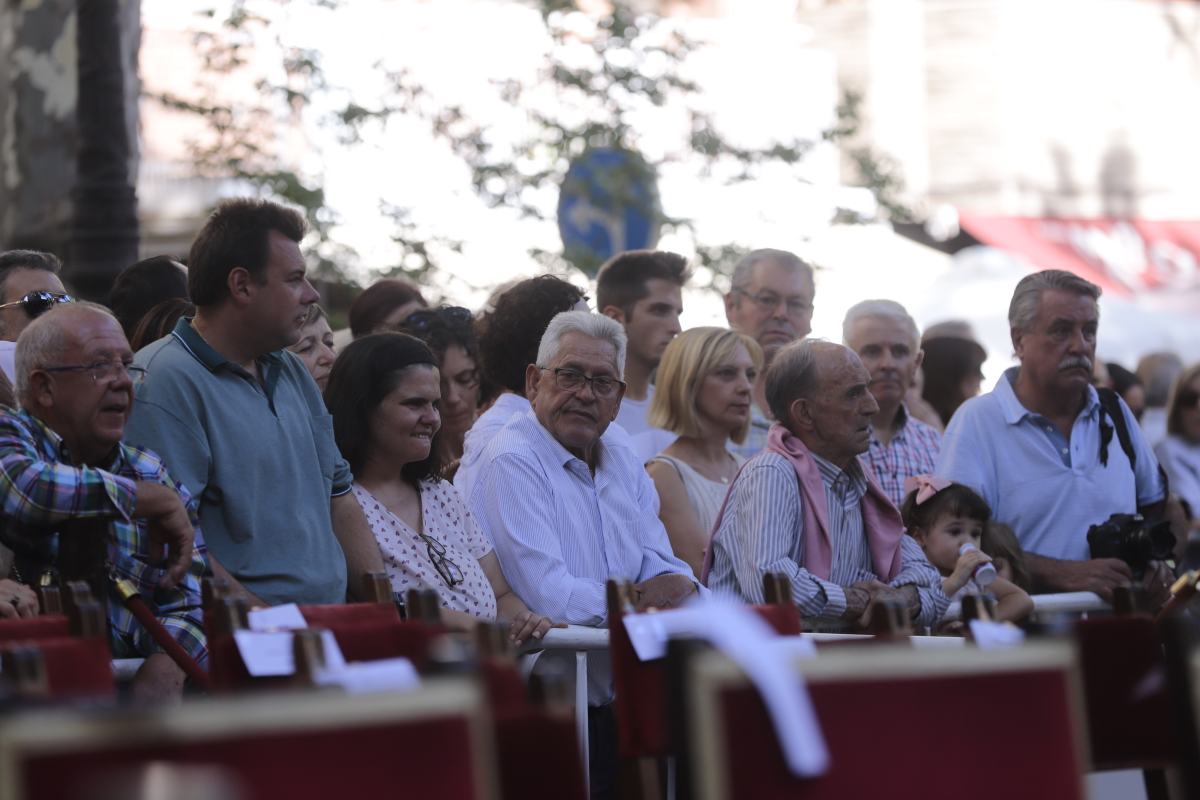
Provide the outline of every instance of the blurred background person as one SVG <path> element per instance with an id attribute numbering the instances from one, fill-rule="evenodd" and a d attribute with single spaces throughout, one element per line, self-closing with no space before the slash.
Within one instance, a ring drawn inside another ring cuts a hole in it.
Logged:
<path id="1" fill-rule="evenodd" d="M 429 306 L 418 287 L 410 281 L 396 278 L 378 280 L 356 297 L 351 305 L 348 313 L 351 335 L 355 339 L 377 332 L 394 331 L 406 317 L 414 311 Z"/>
<path id="2" fill-rule="evenodd" d="M 479 403 L 480 375 L 478 364 L 478 351 L 471 312 L 463 307 L 447 306 L 436 309 L 419 309 L 411 313 L 400 323 L 398 330 L 416 337 L 425 342 L 435 355 L 439 369 L 441 385 L 441 400 L 440 405 L 441 427 L 440 444 L 442 465 L 450 465 L 462 458 L 465 434 L 475 422 Z"/>
<path id="3" fill-rule="evenodd" d="M 1200 461 L 1200 363 L 1189 367 L 1180 374 L 1170 392 L 1166 425 L 1167 437 L 1155 446 L 1155 452 L 1168 477 L 1171 492 L 1184 500 L 1190 508 L 1192 530 L 1200 529 Z"/>
<path id="4" fill-rule="evenodd" d="M 923 399 L 930 404 L 944 425 L 948 424 L 954 413 L 962 403 L 980 393 L 983 377 L 982 368 L 987 356 L 983 347 L 974 339 L 942 332 L 944 330 L 958 332 L 958 328 L 944 328 L 936 326 L 926 331 L 922 344 L 924 359 L 922 367 L 923 383 Z"/>
<path id="5" fill-rule="evenodd" d="M 730 451 L 729 444 L 744 442 L 749 426 L 753 387 L 764 361 L 761 350 L 753 338 L 719 327 L 700 327 L 683 332 L 667 346 L 658 369 L 657 386 L 649 412 L 649 424 L 671 432 L 678 438 L 646 465 L 660 497 L 659 516 L 665 526 L 674 553 L 699 575 L 701 571 L 711 531 L 729 486 L 744 459 Z"/>
<path id="6" fill-rule="evenodd" d="M 1140 422 L 1143 416 L 1146 405 L 1146 396 L 1144 386 L 1142 382 L 1135 373 L 1116 363 L 1110 361 L 1107 365 L 1107 370 L 1113 390 L 1117 392 L 1124 400 L 1136 419 Z"/>
<path id="7" fill-rule="evenodd" d="M 1174 353 L 1162 351 L 1147 354 L 1140 359 L 1135 370 L 1144 387 L 1145 395 L 1145 408 L 1140 422 L 1143 433 L 1150 446 L 1155 446 L 1167 437 L 1167 407 L 1171 388 L 1183 369 L 1182 359 Z"/>
<path id="8" fill-rule="evenodd" d="M 146 313 L 163 301 L 174 299 L 187 299 L 187 274 L 185 265 L 168 256 L 160 255 L 142 260 L 126 268 L 117 276 L 109 295 L 108 304 L 131 342 L 138 325 Z"/>
<path id="9" fill-rule="evenodd" d="M 130 340 L 130 346 L 135 353 L 149 344 L 170 334 L 181 317 L 194 317 L 197 308 L 185 297 L 176 297 L 163 300 L 149 310 L 139 321 Z"/>
<path id="10" fill-rule="evenodd" d="M 437 592 L 443 608 L 443 621 L 454 630 L 472 631 L 479 620 L 508 620 L 510 637 L 517 643 L 540 637 L 552 624 L 549 619 L 532 614 L 507 585 L 495 552 L 452 485 L 439 477 L 441 460 L 437 439 L 440 431 L 439 403 L 441 384 L 435 355 L 423 341 L 401 333 L 383 333 L 356 340 L 343 351 L 331 373 L 324 399 L 333 418 L 336 442 L 356 478 L 352 490 L 377 540 L 394 593 L 427 588 Z"/>
<path id="11" fill-rule="evenodd" d="M 318 303 L 309 306 L 304 325 L 301 330 L 301 339 L 287 349 L 299 357 L 318 386 L 323 392 L 326 387 L 328 376 L 336 355 L 334 336 L 325 313 Z"/>

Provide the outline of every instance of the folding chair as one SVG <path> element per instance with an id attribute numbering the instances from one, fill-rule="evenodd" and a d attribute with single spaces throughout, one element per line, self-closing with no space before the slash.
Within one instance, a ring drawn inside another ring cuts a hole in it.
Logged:
<path id="1" fill-rule="evenodd" d="M 495 797 L 496 774 L 491 734 L 481 695 L 472 682 L 459 679 L 431 680 L 418 692 L 345 695 L 336 692 L 276 693 L 227 699 L 196 700 L 177 707 L 135 713 L 58 711 L 9 716 L 0 730 L 0 800 L 75 800 L 154 764 L 217 767 L 240 791 L 241 800 L 325 800 L 351 792 L 366 797 L 435 797 L 450 800 L 481 800 Z"/>
<path id="2" fill-rule="evenodd" d="M 1154 618 L 1144 614 L 1121 616 L 1080 619 L 1074 625 L 1074 635 L 1078 646 L 1089 736 L 1091 770 L 1101 771 L 1136 768 L 1144 770 L 1148 797 L 1152 800 L 1168 797 L 1163 769 L 1176 763 L 1180 751 L 1173 727 L 1163 648 Z"/>
<path id="3" fill-rule="evenodd" d="M 799 778 L 788 769 L 762 700 L 739 669 L 723 655 L 709 650 L 691 653 L 683 667 L 684 727 L 689 732 L 681 772 L 687 773 L 690 797 L 711 800 L 734 798 L 809 800 L 880 797 L 901 798 L 970 796 L 973 800 L 1009 800 L 1013 797 L 1082 800 L 1082 734 L 1071 649 L 1061 644 L 1046 643 L 1005 650 L 983 651 L 968 649 L 934 651 L 883 645 L 872 649 L 870 659 L 853 650 L 832 651 L 794 664 L 806 683 L 831 761 L 829 772 L 817 778 Z"/>
<path id="4" fill-rule="evenodd" d="M 13 693 L 23 698 L 56 700 L 77 699 L 112 699 L 116 692 L 107 632 L 107 620 L 103 606 L 95 600 L 86 584 L 74 581 L 68 588 L 66 613 L 24 620 L 12 620 L 13 628 L 0 639 L 0 661 L 5 682 Z"/>

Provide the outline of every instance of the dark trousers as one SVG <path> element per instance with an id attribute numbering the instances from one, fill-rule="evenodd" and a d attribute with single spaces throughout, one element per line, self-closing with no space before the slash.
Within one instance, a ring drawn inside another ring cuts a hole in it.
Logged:
<path id="1" fill-rule="evenodd" d="M 590 790 L 592 800 L 610 800 L 618 795 L 616 789 L 618 771 L 616 719 L 611 704 L 588 707 Z"/>

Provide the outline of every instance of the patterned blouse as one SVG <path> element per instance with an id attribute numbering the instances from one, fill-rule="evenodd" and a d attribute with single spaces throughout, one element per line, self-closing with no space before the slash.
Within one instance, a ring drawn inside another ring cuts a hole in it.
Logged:
<path id="1" fill-rule="evenodd" d="M 480 559 L 493 549 L 451 483 L 438 480 L 422 480 L 419 487 L 424 534 L 416 532 L 356 482 L 353 491 L 378 542 L 393 591 L 402 593 L 412 588 L 432 588 L 438 592 L 443 607 L 468 613 L 482 619 L 495 620 L 497 613 L 496 596 L 480 564 Z"/>

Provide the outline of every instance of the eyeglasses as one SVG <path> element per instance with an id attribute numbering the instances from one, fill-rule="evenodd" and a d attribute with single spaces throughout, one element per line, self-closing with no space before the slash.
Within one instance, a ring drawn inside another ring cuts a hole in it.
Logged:
<path id="1" fill-rule="evenodd" d="M 450 327 L 469 328 L 472 321 L 472 314 L 467 308 L 454 306 L 449 306 L 437 309 L 415 311 L 407 316 L 400 324 L 400 330 L 406 329 L 418 333 L 425 333 L 436 324 L 440 323 Z"/>
<path id="2" fill-rule="evenodd" d="M 419 536 L 426 546 L 428 555 L 435 570 L 447 585 L 452 588 L 464 582 L 464 576 L 462 570 L 453 560 L 448 557 L 445 546 L 434 537 L 419 532 Z"/>
<path id="3" fill-rule="evenodd" d="M 28 293 L 19 300 L 0 304 L 0 309 L 20 305 L 29 317 L 35 318 L 44 313 L 56 304 L 69 303 L 74 302 L 74 298 L 68 294 L 41 290 L 36 290 Z"/>
<path id="4" fill-rule="evenodd" d="M 733 291 L 746 297 L 758 307 L 762 312 L 774 312 L 782 301 L 786 306 L 786 313 L 791 316 L 799 316 L 812 313 L 814 307 L 812 303 L 799 297 L 792 297 L 784 298 L 772 292 L 760 292 L 753 295 L 740 288 L 734 288 Z"/>
<path id="5" fill-rule="evenodd" d="M 613 397 L 626 386 L 625 382 L 609 376 L 588 376 L 574 369 L 568 368 L 554 368 L 538 367 L 539 370 L 553 372 L 557 387 L 566 391 L 577 391 L 582 389 L 585 384 L 590 385 L 592 392 L 597 398 L 608 399 Z"/>
<path id="6" fill-rule="evenodd" d="M 75 372 L 90 373 L 95 384 L 109 384 L 115 382 L 119 377 L 127 375 L 135 386 L 140 385 L 144 379 L 146 371 L 144 368 L 127 364 L 121 361 L 110 361 L 84 365 L 73 365 L 45 367 L 41 370 L 48 373 L 67 372 Z"/>

